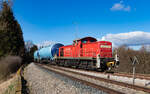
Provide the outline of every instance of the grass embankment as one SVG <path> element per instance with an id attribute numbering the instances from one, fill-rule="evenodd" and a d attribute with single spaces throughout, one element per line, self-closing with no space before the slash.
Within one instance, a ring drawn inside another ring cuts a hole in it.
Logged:
<path id="1" fill-rule="evenodd" d="M 21 79 L 20 75 L 16 74 L 18 75 L 16 75 L 12 78 L 8 80 L 1 84 L 0 85 L 0 94 L 21 94 Z"/>

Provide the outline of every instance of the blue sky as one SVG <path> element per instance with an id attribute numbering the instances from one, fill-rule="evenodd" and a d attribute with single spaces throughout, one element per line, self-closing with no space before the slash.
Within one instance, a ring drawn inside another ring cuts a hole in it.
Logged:
<path id="1" fill-rule="evenodd" d="M 137 31 L 147 32 L 150 33 L 150 14 L 149 10 L 150 8 L 149 3 L 150 5 L 150 0 L 43 0 L 45 1 L 39 0 L 14 0 L 13 10 L 16 18 L 19 22 L 22 28 L 23 32 L 24 40 L 31 40 L 35 43 L 38 43 L 47 40 L 60 42 L 65 44 L 69 44 L 76 38 L 81 38 L 87 36 L 92 36 L 100 39 L 108 34 L 115 34 L 132 32 Z"/>

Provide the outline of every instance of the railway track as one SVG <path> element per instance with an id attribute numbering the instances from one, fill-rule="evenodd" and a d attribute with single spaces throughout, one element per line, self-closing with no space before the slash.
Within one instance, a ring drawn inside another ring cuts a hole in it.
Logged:
<path id="1" fill-rule="evenodd" d="M 88 72 L 86 71 L 93 73 L 98 73 L 105 74 L 109 74 L 115 76 L 119 76 L 131 78 L 133 77 L 133 74 L 129 73 L 121 73 L 117 72 L 119 73 L 109 72 L 102 72 L 90 70 L 82 69 L 76 69 L 78 70 Z M 150 80 L 150 75 L 142 74 L 140 74 L 136 73 L 135 78 L 141 79 Z M 74 69 L 76 68 L 63 67 L 61 68 Z M 60 67 L 61 67 L 61 66 L 60 65 Z"/>
<path id="2" fill-rule="evenodd" d="M 76 69 L 81 71 L 85 71 L 85 72 L 87 71 L 93 73 L 109 74 L 114 76 L 122 76 L 122 77 L 128 77 L 128 78 L 132 78 L 133 76 L 131 73 L 113 73 L 113 72 L 99 72 L 99 71 L 93 71 L 94 70 Z M 138 79 L 145 79 L 145 80 L 150 80 L 150 75 L 145 75 L 145 74 L 138 74 L 136 73 L 135 78 L 138 78 Z M 64 67 L 68 69 L 74 69 L 74 68 Z M 62 68 L 64 68 L 63 66 Z M 61 66 L 60 66 L 61 67 Z"/>
<path id="3" fill-rule="evenodd" d="M 129 84 L 133 84 L 133 75 L 132 74 L 122 73 L 113 73 L 101 72 L 89 70 L 82 69 L 78 69 L 66 67 L 58 66 L 64 69 L 67 69 L 73 71 L 78 71 L 82 73 L 84 73 L 90 75 L 96 75 L 96 76 L 104 78 L 118 81 L 119 78 L 119 82 L 124 82 Z M 135 78 L 135 82 L 134 85 L 141 86 L 141 87 L 150 88 L 150 76 L 149 75 L 141 74 L 136 74 Z"/>
<path id="4" fill-rule="evenodd" d="M 42 65 L 42 67 L 58 74 L 65 76 L 72 79 L 72 80 L 75 80 L 78 81 L 86 85 L 93 87 L 101 91 L 103 91 L 109 94 L 124 94 L 125 93 L 119 92 L 119 91 L 116 91 L 112 89 L 111 89 L 65 74 L 63 72 L 57 71 L 57 70 L 62 70 L 62 69 L 59 69 L 55 67 L 55 69 L 51 69 L 50 67 L 49 68 L 47 66 L 44 66 Z M 41 64 L 40 65 L 41 66 Z M 54 68 L 54 67 L 53 67 Z M 57 70 L 56 69 L 57 69 Z M 64 70 L 63 70 L 64 71 Z"/>
<path id="5" fill-rule="evenodd" d="M 88 80 L 89 78 L 92 79 L 99 81 L 103 81 L 103 82 L 119 86 L 129 88 L 127 89 L 131 89 L 131 91 L 133 90 L 145 92 L 150 93 L 150 89 L 142 87 L 129 84 L 121 82 L 115 81 L 108 79 L 106 79 L 98 77 L 85 74 L 81 73 L 68 70 L 61 67 L 53 66 L 40 65 L 42 64 L 39 65 L 42 66 L 42 67 L 54 72 L 58 73 L 59 74 L 64 75 L 74 80 L 76 80 L 85 84 L 91 86 L 100 90 L 104 90 L 102 91 L 113 94 L 123 94 L 124 92 L 119 91 L 119 92 L 113 89 L 107 88 L 103 86 L 99 85 L 95 83 L 90 82 L 82 79 L 76 78 L 76 77 L 81 76 L 86 77 Z M 75 78 L 75 76 L 68 75 L 68 73 L 71 74 L 77 75 Z M 125 93 L 127 93 L 126 91 Z"/>
<path id="6" fill-rule="evenodd" d="M 143 79 L 150 80 L 150 75 L 140 74 L 136 74 L 135 78 Z M 123 73 L 115 73 L 112 75 L 121 76 L 132 78 L 134 76 L 130 73 L 131 74 Z"/>

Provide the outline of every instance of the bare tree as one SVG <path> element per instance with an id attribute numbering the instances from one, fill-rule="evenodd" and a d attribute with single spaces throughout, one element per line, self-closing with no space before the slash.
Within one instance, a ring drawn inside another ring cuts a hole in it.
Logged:
<path id="1" fill-rule="evenodd" d="M 136 67 L 137 70 L 135 71 L 138 73 L 142 73 L 146 74 L 144 73 L 149 74 L 150 72 L 150 52 L 146 50 L 145 46 L 142 46 L 140 50 L 139 51 L 131 49 L 126 46 L 120 46 L 120 47 L 115 49 L 119 55 L 120 59 L 120 64 L 118 68 L 117 69 L 118 72 L 124 72 L 131 73 L 132 71 L 132 64 L 130 58 L 134 58 L 132 57 L 137 56 L 138 60 L 139 60 L 140 64 L 137 64 Z"/>

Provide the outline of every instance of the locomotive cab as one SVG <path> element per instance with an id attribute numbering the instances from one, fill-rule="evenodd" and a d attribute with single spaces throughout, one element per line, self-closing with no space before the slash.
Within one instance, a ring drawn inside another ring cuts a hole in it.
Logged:
<path id="1" fill-rule="evenodd" d="M 84 37 L 86 38 L 78 39 L 73 41 L 73 47 L 75 45 L 79 45 L 80 47 L 80 45 L 88 43 L 96 42 L 97 40 L 95 38 L 89 37 Z M 81 47 L 82 47 L 83 46 L 81 46 Z"/>

